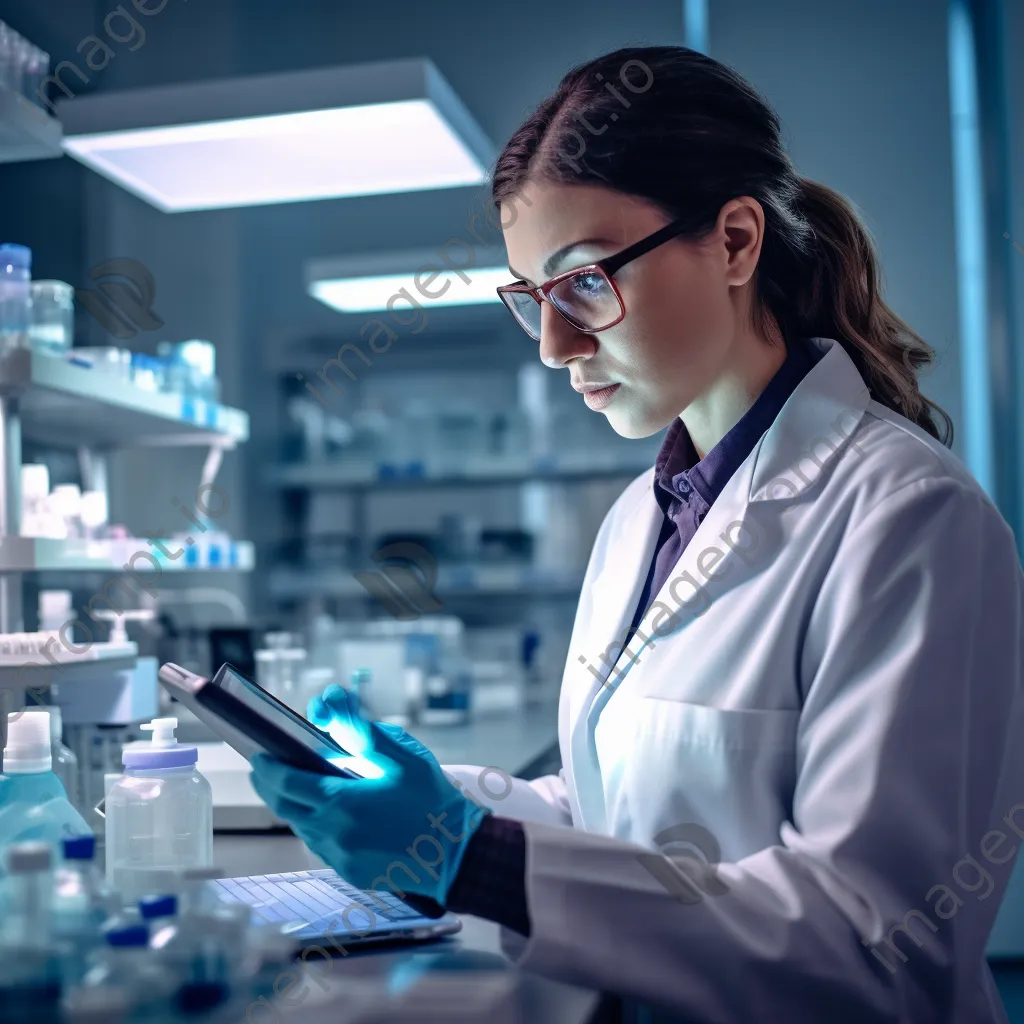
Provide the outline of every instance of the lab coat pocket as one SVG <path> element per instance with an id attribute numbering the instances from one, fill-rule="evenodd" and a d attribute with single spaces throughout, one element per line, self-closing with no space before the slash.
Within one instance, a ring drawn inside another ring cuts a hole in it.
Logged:
<path id="1" fill-rule="evenodd" d="M 797 710 L 727 709 L 645 696 L 631 697 L 623 693 L 604 710 L 596 735 L 606 802 L 608 833 L 658 847 L 658 837 L 692 825 L 711 833 L 723 859 L 736 859 L 778 842 L 781 823 L 789 817 L 795 783 Z"/>

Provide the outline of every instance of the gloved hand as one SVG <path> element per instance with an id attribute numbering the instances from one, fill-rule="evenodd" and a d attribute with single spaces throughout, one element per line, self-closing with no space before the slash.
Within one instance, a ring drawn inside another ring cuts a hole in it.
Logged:
<path id="1" fill-rule="evenodd" d="M 365 889 L 390 887 L 401 900 L 414 893 L 411 903 L 426 911 L 427 905 L 415 898 L 415 893 L 444 906 L 470 838 L 490 811 L 464 795 L 426 747 L 399 726 L 359 719 L 347 691 L 335 684 L 309 703 L 307 717 L 314 725 L 336 735 L 350 749 L 343 736 L 362 736 L 367 744 L 360 754 L 382 770 L 379 778 L 351 779 L 309 772 L 292 767 L 268 755 L 259 753 L 252 758 L 252 782 L 256 791 L 276 815 L 286 821 L 313 852 L 352 885 Z"/>

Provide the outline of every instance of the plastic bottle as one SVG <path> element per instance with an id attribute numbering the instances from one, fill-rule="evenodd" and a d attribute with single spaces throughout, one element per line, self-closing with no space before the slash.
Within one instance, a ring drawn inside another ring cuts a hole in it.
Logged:
<path id="1" fill-rule="evenodd" d="M 353 711 L 367 718 L 372 717 L 372 670 L 364 667 L 355 669 L 351 672 L 350 679 L 349 691 L 353 698 Z"/>
<path id="2" fill-rule="evenodd" d="M 17 349 L 29 347 L 29 331 L 31 319 L 31 300 L 30 285 L 32 252 L 27 246 L 7 243 L 0 245 L 0 358 Z"/>
<path id="3" fill-rule="evenodd" d="M 178 901 L 174 894 L 148 896 L 138 899 L 138 909 L 141 920 L 148 926 L 150 937 L 149 944 L 151 949 L 160 950 L 168 943 L 176 932 L 177 924 Z"/>
<path id="4" fill-rule="evenodd" d="M 162 948 L 162 961 L 179 984 L 178 999 L 180 1011 L 196 1012 L 216 1005 L 227 998 L 241 973 L 247 952 L 251 910 L 247 904 L 225 902 L 218 899 L 208 883 L 222 874 L 219 869 L 211 867 L 204 869 L 192 869 L 183 873 L 175 932 Z"/>
<path id="5" fill-rule="evenodd" d="M 53 954 L 49 907 L 53 853 L 51 846 L 44 841 L 11 844 L 5 849 L 4 864 L 6 871 L 7 909 L 0 922 L 0 1018 L 7 1024 L 57 1024 L 60 1018 L 60 972 L 58 958 Z"/>
<path id="6" fill-rule="evenodd" d="M 54 943 L 61 955 L 64 987 L 79 983 L 86 970 L 88 952 L 99 943 L 103 927 L 119 908 L 116 898 L 106 885 L 95 861 L 95 838 L 89 835 L 63 840 L 63 862 L 55 873 L 51 907 Z"/>
<path id="7" fill-rule="evenodd" d="M 145 924 L 130 924 L 107 929 L 104 934 L 106 946 L 93 958 L 93 964 L 82 980 L 81 989 L 121 996 L 127 995 L 130 1008 L 127 1018 L 133 1021 L 166 1020 L 168 1016 L 169 1002 L 174 989 L 174 979 L 148 948 L 149 932 Z M 70 995 L 70 1004 L 88 1002 L 80 996 Z"/>
<path id="8" fill-rule="evenodd" d="M 46 710 L 22 710 L 8 715 L 8 737 L 3 756 L 3 772 L 0 776 L 0 846 L 32 840 L 42 840 L 57 848 L 64 838 L 82 835 L 92 835 L 91 829 L 69 800 L 62 782 L 53 772 L 50 739 L 50 716 Z"/>
<path id="9" fill-rule="evenodd" d="M 181 870 L 212 865 L 212 791 L 209 783 L 196 768 L 198 748 L 175 742 L 176 718 L 158 718 L 140 728 L 153 731 L 152 743 L 128 743 L 121 754 L 125 771 L 109 789 L 105 798 L 106 878 L 125 902 L 134 902 L 146 894 L 175 892 Z"/>
<path id="10" fill-rule="evenodd" d="M 52 769 L 61 781 L 72 804 L 81 814 L 82 806 L 81 793 L 79 785 L 79 766 L 77 756 L 62 741 L 62 716 L 60 706 L 53 705 L 47 709 L 50 717 L 50 737 Z"/>

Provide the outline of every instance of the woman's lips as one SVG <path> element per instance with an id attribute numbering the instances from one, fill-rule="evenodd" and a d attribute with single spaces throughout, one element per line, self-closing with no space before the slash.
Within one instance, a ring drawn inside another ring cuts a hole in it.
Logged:
<path id="1" fill-rule="evenodd" d="M 616 383 L 597 390 L 588 391 L 584 393 L 584 399 L 589 408 L 595 411 L 599 411 L 603 409 L 612 401 L 621 384 Z"/>

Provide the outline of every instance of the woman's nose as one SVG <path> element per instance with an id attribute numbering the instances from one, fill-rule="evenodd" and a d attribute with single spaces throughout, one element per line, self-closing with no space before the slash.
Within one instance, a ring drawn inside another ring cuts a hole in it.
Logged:
<path id="1" fill-rule="evenodd" d="M 540 360 L 548 367 L 557 369 L 566 366 L 571 360 L 593 355 L 598 345 L 593 335 L 577 330 L 562 317 L 548 302 L 543 302 L 541 313 L 541 337 L 539 345 Z"/>

